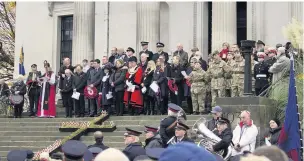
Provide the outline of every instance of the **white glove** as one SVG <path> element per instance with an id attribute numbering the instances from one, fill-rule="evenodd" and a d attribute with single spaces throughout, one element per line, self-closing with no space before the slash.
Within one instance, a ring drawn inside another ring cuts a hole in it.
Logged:
<path id="1" fill-rule="evenodd" d="M 102 95 L 101 91 L 100 93 L 99 91 L 99 95 Z"/>
<path id="2" fill-rule="evenodd" d="M 65 74 L 62 74 L 62 77 L 65 78 Z"/>
<path id="3" fill-rule="evenodd" d="M 19 91 L 15 91 L 15 94 L 19 94 L 20 92 Z"/>

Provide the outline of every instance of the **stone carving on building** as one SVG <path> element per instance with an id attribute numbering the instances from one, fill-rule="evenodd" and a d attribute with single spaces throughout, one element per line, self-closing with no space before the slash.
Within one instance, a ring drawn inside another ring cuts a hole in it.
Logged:
<path id="1" fill-rule="evenodd" d="M 53 16 L 54 4 L 54 2 L 48 1 L 48 5 L 49 15 L 51 18 Z"/>

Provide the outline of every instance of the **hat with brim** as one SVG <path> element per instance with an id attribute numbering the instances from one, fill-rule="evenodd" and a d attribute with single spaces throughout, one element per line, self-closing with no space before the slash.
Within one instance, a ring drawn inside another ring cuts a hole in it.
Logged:
<path id="1" fill-rule="evenodd" d="M 141 44 L 143 46 L 150 44 L 148 43 L 150 42 L 142 41 Z"/>
<path id="2" fill-rule="evenodd" d="M 161 155 L 165 150 L 164 148 L 147 148 L 146 151 L 146 155 L 150 158 L 156 160 L 158 160 L 159 159 Z"/>
<path id="3" fill-rule="evenodd" d="M 126 128 L 126 131 L 128 132 L 124 133 L 124 136 L 140 136 L 142 133 L 135 130 L 129 129 L 131 128 Z"/>
<path id="4" fill-rule="evenodd" d="M 181 130 L 185 130 L 186 131 L 190 129 L 189 126 L 186 125 L 186 124 L 179 122 L 178 121 L 176 128 L 177 129 Z"/>
<path id="5" fill-rule="evenodd" d="M 129 58 L 128 61 L 129 62 L 136 62 L 137 64 L 137 58 L 134 56 L 133 56 Z"/>
<path id="6" fill-rule="evenodd" d="M 128 47 L 126 51 L 132 51 L 130 52 L 135 53 L 135 50 L 133 48 L 129 47 Z"/>
<path id="7" fill-rule="evenodd" d="M 219 106 L 215 106 L 215 108 L 214 106 L 211 112 L 211 113 L 215 113 L 222 112 L 222 108 Z"/>

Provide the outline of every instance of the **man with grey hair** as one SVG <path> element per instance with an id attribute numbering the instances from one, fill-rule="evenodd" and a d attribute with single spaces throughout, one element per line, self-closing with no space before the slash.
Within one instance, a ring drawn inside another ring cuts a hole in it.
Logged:
<path id="1" fill-rule="evenodd" d="M 63 87 L 63 81 L 65 77 L 65 70 L 68 69 L 71 71 L 74 71 L 74 67 L 72 65 L 71 67 L 70 60 L 67 56 L 67 58 L 64 58 L 63 63 L 63 64 L 60 68 L 59 73 L 58 73 L 60 78 L 59 85 L 59 87 L 57 88 L 62 89 Z"/>
<path id="2" fill-rule="evenodd" d="M 88 148 L 97 147 L 102 149 L 103 150 L 108 149 L 109 147 L 104 145 L 103 142 L 103 133 L 100 131 L 96 131 L 94 134 L 95 144 L 88 146 Z"/>
<path id="3" fill-rule="evenodd" d="M 283 77 L 287 75 L 290 68 L 290 62 L 289 58 L 286 57 L 285 51 L 285 47 L 279 47 L 277 53 L 277 59 L 275 63 L 269 68 L 269 72 L 272 73 L 273 73 L 272 79 L 272 83 L 275 83 Z"/>
<path id="4" fill-rule="evenodd" d="M 179 62 L 182 67 L 186 67 L 188 63 L 188 53 L 183 50 L 183 45 L 180 43 L 177 44 L 177 49 L 173 54 L 173 56 L 179 56 L 180 58 L 180 62 Z"/>
<path id="5" fill-rule="evenodd" d="M 66 117 L 72 117 L 73 101 L 72 97 L 71 99 L 73 92 L 73 80 L 72 73 L 70 69 L 66 69 L 65 72 L 65 77 L 63 81 L 63 86 L 61 90 L 62 97 L 63 103 L 64 108 L 65 106 Z"/>

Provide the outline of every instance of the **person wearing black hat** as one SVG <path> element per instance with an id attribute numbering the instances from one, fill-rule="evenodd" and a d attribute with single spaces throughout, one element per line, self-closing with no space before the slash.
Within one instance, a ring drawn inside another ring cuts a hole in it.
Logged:
<path id="1" fill-rule="evenodd" d="M 141 141 L 140 143 L 139 136 L 143 133 L 127 128 L 126 129 L 126 134 L 125 132 L 124 137 L 125 141 L 124 141 L 127 146 L 123 151 L 123 152 L 131 161 L 135 158 L 140 155 L 144 155 L 146 154 L 145 150 L 142 146 Z"/>
<path id="2" fill-rule="evenodd" d="M 270 66 L 269 65 L 264 59 L 266 56 L 267 55 L 263 52 L 258 52 L 257 54 L 259 63 L 254 66 L 253 74 L 255 81 L 254 88 L 255 86 L 255 94 L 258 96 L 265 90 L 269 87 L 269 83 L 270 73 L 268 71 Z M 265 95 L 264 93 L 262 96 Z"/>
<path id="3" fill-rule="evenodd" d="M 169 103 L 168 106 L 168 117 L 167 117 L 160 122 L 160 126 L 159 133 L 163 142 L 164 147 L 166 147 L 168 142 L 175 134 L 175 129 L 177 121 L 177 117 L 178 113 L 182 108 L 179 106 L 173 103 Z"/>
<path id="4" fill-rule="evenodd" d="M 138 115 L 141 108 L 143 108 L 143 102 L 142 95 L 140 87 L 142 80 L 143 71 L 142 70 L 137 64 L 137 58 L 134 56 L 133 56 L 129 58 L 128 65 L 129 68 L 127 73 L 126 74 L 126 84 L 127 88 L 125 89 L 124 98 L 124 102 L 126 106 L 128 106 L 129 111 L 131 115 Z"/>
<path id="5" fill-rule="evenodd" d="M 88 150 L 86 145 L 80 141 L 76 140 L 68 140 L 62 147 L 62 151 L 64 154 L 65 159 L 64 160 L 74 161 L 78 161 L 83 159 L 84 156 L 87 151 Z"/>
<path id="6" fill-rule="evenodd" d="M 158 133 L 158 128 L 147 126 L 145 126 L 146 130 L 145 131 L 146 135 L 145 146 L 144 148 L 146 149 L 147 148 L 162 148 L 163 146 L 163 145 L 160 135 Z"/>
<path id="7" fill-rule="evenodd" d="M 34 156 L 34 154 L 32 150 L 26 150 L 27 156 L 27 157 L 26 161 L 32 161 L 32 159 Z"/>
<path id="8" fill-rule="evenodd" d="M 272 145 L 278 145 L 278 141 L 281 130 L 282 129 L 281 124 L 279 119 L 275 118 L 271 120 L 270 119 L 269 126 L 269 130 L 265 132 L 264 138 L 261 139 L 261 143 L 264 144 L 266 144 L 266 140 Z"/>
<path id="9" fill-rule="evenodd" d="M 259 40 L 258 40 L 256 44 L 257 44 L 257 52 L 264 52 L 265 43 L 263 41 Z"/>
<path id="10" fill-rule="evenodd" d="M 141 43 L 142 49 L 143 50 L 139 52 L 139 56 L 141 56 L 142 53 L 147 53 L 149 55 L 148 60 L 148 61 L 152 60 L 153 54 L 154 53 L 148 50 L 148 46 L 149 42 L 143 41 Z"/>
<path id="11" fill-rule="evenodd" d="M 28 87 L 28 93 L 30 105 L 29 110 L 29 116 L 35 116 L 37 111 L 38 106 L 38 102 L 40 93 L 40 86 L 38 84 L 38 80 L 41 76 L 41 72 L 39 71 L 37 71 L 37 66 L 36 64 L 32 64 L 31 66 L 31 70 L 32 70 L 29 74 L 27 78 L 26 84 Z"/>
<path id="12" fill-rule="evenodd" d="M 165 45 L 163 43 L 159 42 L 157 43 L 156 44 L 156 45 L 158 52 L 153 54 L 152 59 L 155 63 L 156 63 L 156 62 L 161 54 L 162 55 L 165 57 L 165 62 L 167 63 L 169 59 L 169 57 L 168 53 L 163 51 L 163 49 Z"/>
<path id="13" fill-rule="evenodd" d="M 188 137 L 187 132 L 190 128 L 185 124 L 181 122 L 178 122 L 176 127 L 175 130 L 175 139 L 176 143 L 183 142 L 189 142 L 194 143 L 194 141 Z"/>
<path id="14" fill-rule="evenodd" d="M 7 161 L 25 161 L 27 158 L 27 152 L 23 150 L 14 150 L 10 151 L 7 155 Z"/>
<path id="15" fill-rule="evenodd" d="M 218 122 L 217 123 L 217 128 L 214 132 L 220 139 L 221 137 L 221 141 L 212 146 L 212 151 L 216 151 L 215 152 L 219 151 L 224 150 L 224 152 L 223 156 L 226 156 L 228 151 L 228 147 L 229 147 L 232 140 L 233 135 L 231 129 L 229 128 L 230 122 L 228 119 L 224 118 L 219 118 Z"/>

